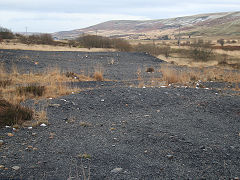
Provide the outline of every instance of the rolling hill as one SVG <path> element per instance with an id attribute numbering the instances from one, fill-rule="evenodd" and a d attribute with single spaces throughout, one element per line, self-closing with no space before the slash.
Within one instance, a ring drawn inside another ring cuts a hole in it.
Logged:
<path id="1" fill-rule="evenodd" d="M 85 28 L 68 31 L 64 31 L 53 33 L 53 36 L 59 39 L 72 39 L 77 37 L 83 34 L 96 34 L 111 37 L 120 37 L 128 39 L 160 39 L 167 36 L 171 38 L 178 36 L 180 30 L 182 36 L 221 36 L 229 36 L 233 37 L 240 36 L 240 11 L 238 12 L 228 12 L 220 13 L 204 14 L 174 18 L 154 20 L 146 20 L 142 21 L 130 20 L 115 20 L 109 21 Z"/>

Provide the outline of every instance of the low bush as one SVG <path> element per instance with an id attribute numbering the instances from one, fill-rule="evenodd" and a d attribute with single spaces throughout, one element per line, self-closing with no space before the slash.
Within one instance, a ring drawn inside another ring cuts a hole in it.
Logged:
<path id="1" fill-rule="evenodd" d="M 19 95 L 23 95 L 27 96 L 28 95 L 32 95 L 37 97 L 38 96 L 43 96 L 45 90 L 45 86 L 41 86 L 33 84 L 32 85 L 17 87 L 17 91 Z"/>
<path id="2" fill-rule="evenodd" d="M 39 35 L 34 35 L 26 36 L 20 35 L 19 37 L 19 41 L 24 44 L 38 44 L 51 45 L 55 45 L 55 43 L 51 35 L 49 34 L 41 34 Z"/>
<path id="3" fill-rule="evenodd" d="M 128 41 L 121 39 L 112 39 L 113 48 L 119 50 L 119 51 L 123 51 L 128 52 L 132 50 L 132 46 L 130 45 Z"/>
<path id="4" fill-rule="evenodd" d="M 192 45 L 192 50 L 191 48 L 189 56 L 195 60 L 193 61 L 201 61 L 205 62 L 208 61 L 214 57 L 213 49 L 209 43 L 204 43 L 203 41 L 199 41 L 197 42 Z"/>
<path id="5" fill-rule="evenodd" d="M 0 41 L 1 43 L 1 39 L 13 39 L 15 37 L 13 33 L 8 29 L 6 28 L 0 27 Z"/>
<path id="6" fill-rule="evenodd" d="M 150 67 L 148 68 L 147 68 L 146 72 L 153 73 L 154 72 L 154 68 Z"/>
<path id="7" fill-rule="evenodd" d="M 112 48 L 116 49 L 120 51 L 131 51 L 131 45 L 126 40 L 120 39 L 113 39 L 106 37 L 94 35 L 85 35 L 87 36 L 82 36 L 78 38 L 74 41 L 69 41 L 69 46 L 76 46 L 76 45 L 87 48 Z"/>
<path id="8" fill-rule="evenodd" d="M 133 51 L 138 52 L 144 52 L 150 54 L 154 56 L 163 55 L 165 55 L 165 57 L 169 57 L 171 52 L 171 48 L 168 46 L 164 46 L 160 47 L 153 44 L 139 44 L 133 47 Z"/>
<path id="9" fill-rule="evenodd" d="M 14 105 L 10 103 L 3 99 L 0 99 L 0 127 L 3 127 L 7 125 L 10 126 L 16 124 L 21 124 L 25 121 L 27 121 L 32 120 L 33 116 L 33 111 L 28 108 L 24 107 L 20 105 Z"/>

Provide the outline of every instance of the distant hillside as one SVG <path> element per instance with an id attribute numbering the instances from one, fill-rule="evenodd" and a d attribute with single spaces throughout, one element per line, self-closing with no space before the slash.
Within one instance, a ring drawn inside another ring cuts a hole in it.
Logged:
<path id="1" fill-rule="evenodd" d="M 149 38 L 154 39 L 164 38 L 163 36 L 169 35 L 167 37 L 173 38 L 177 36 L 180 28 L 181 35 L 192 36 L 240 36 L 240 12 L 227 12 L 223 13 L 204 14 L 191 16 L 172 18 L 168 19 L 152 20 L 139 21 L 131 20 L 117 20 L 109 21 L 85 28 L 68 31 L 57 32 L 53 34 L 53 36 L 62 39 L 70 39 L 75 38 L 82 34 L 96 34 L 111 37 L 123 37 L 129 39 L 145 39 Z"/>

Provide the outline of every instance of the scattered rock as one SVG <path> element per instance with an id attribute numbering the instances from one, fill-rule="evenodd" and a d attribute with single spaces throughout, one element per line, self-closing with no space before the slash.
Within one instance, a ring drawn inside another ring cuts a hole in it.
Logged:
<path id="1" fill-rule="evenodd" d="M 60 104 L 49 104 L 49 107 L 56 107 L 57 108 L 61 106 Z"/>
<path id="2" fill-rule="evenodd" d="M 172 155 L 167 155 L 168 160 L 169 159 L 173 159 L 175 157 Z"/>
<path id="3" fill-rule="evenodd" d="M 16 171 L 20 169 L 20 167 L 18 166 L 13 166 L 12 169 Z"/>
<path id="4" fill-rule="evenodd" d="M 10 137 L 13 137 L 15 135 L 11 133 L 6 134 Z"/>
<path id="5" fill-rule="evenodd" d="M 43 123 L 39 126 L 44 127 L 48 126 L 44 123 Z"/>
<path id="6" fill-rule="evenodd" d="M 55 135 L 55 133 L 50 133 L 49 139 L 53 139 Z"/>
<path id="7" fill-rule="evenodd" d="M 0 146 L 4 144 L 4 141 L 2 140 L 0 140 Z"/>
<path id="8" fill-rule="evenodd" d="M 122 171 L 124 169 L 122 168 L 116 168 L 112 170 L 111 169 L 111 173 L 118 173 Z"/>
<path id="9" fill-rule="evenodd" d="M 28 151 L 31 151 L 33 148 L 33 146 L 29 146 L 25 149 Z"/>

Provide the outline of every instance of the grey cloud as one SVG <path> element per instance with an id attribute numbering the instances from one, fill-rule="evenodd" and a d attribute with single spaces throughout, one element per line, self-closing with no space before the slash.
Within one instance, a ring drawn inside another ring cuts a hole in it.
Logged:
<path id="1" fill-rule="evenodd" d="M 55 0 L 34 0 L 36 1 L 28 0 L 6 0 L 0 2 L 0 10 L 26 11 L 30 11 L 53 12 L 58 12 L 81 13 L 103 13 L 122 12 L 126 12 L 130 9 L 144 8 L 159 7 L 171 8 L 178 7 L 183 8 L 190 3 L 190 4 L 194 1 L 186 0 L 181 1 L 177 0 L 170 0 L 166 1 L 158 0 L 147 0 L 149 1 L 143 0 L 100 0 L 102 1 L 96 0 Z M 240 1 L 228 0 L 208 0 L 210 1 L 204 0 L 195 0 L 194 4 L 204 5 L 213 4 L 230 4 L 239 5 Z"/>
<path id="2" fill-rule="evenodd" d="M 55 31 L 78 28 L 81 28 L 108 20 L 119 19 L 160 19 L 164 18 L 198 14 L 203 13 L 230 11 L 236 11 L 240 10 L 240 0 L 100 0 L 27 0 L 0 0 L 0 26 L 12 27 L 16 31 L 29 24 L 35 32 L 38 28 L 45 32 L 50 31 Z"/>

